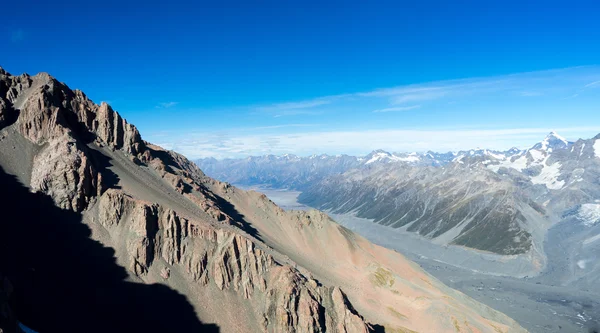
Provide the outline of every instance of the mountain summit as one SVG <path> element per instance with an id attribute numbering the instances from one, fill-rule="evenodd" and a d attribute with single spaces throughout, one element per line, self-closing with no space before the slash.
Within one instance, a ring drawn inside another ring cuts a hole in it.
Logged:
<path id="1" fill-rule="evenodd" d="M 532 148 L 533 149 L 548 151 L 548 150 L 561 149 L 567 148 L 571 143 L 561 136 L 556 133 L 557 132 L 552 131 L 540 142 L 534 145 Z"/>

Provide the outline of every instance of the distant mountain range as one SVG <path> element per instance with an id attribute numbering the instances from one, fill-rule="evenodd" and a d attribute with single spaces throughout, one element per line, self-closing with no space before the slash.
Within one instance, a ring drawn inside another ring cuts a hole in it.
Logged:
<path id="1" fill-rule="evenodd" d="M 299 157 L 292 155 L 251 157 L 243 159 L 202 159 L 195 162 L 210 176 L 236 184 L 253 185 L 269 185 L 273 187 L 300 190 L 299 202 L 335 213 L 352 213 L 359 217 L 372 219 L 378 223 L 415 232 L 437 243 L 458 245 L 505 255 L 524 254 L 543 260 L 542 246 L 547 229 L 559 221 L 568 219 L 591 226 L 600 221 L 600 134 L 592 139 L 570 142 L 552 131 L 541 141 L 526 150 L 514 148 L 504 151 L 477 149 L 456 152 L 392 153 L 377 149 L 366 156 L 340 156 L 318 155 Z"/>
<path id="2" fill-rule="evenodd" d="M 401 163 L 418 166 L 443 166 L 449 163 L 459 161 L 464 157 L 475 158 L 483 158 L 488 157 L 502 160 L 524 152 L 516 148 L 505 151 L 499 151 L 484 149 L 476 149 L 465 151 L 440 153 L 431 151 L 424 152 L 398 153 L 388 152 L 380 149 L 376 150 L 365 156 L 337 155 L 329 155 L 325 154 L 300 157 L 293 154 L 253 156 L 242 158 L 228 158 L 224 159 L 206 158 L 196 160 L 195 163 L 205 172 L 213 177 L 235 184 L 248 185 L 270 185 L 275 188 L 300 190 L 327 176 L 339 174 L 351 169 L 390 163 Z"/>

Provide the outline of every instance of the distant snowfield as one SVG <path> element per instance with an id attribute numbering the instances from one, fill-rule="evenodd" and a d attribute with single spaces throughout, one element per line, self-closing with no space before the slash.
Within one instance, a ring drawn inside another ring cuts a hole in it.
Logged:
<path id="1" fill-rule="evenodd" d="M 548 189 L 559 190 L 563 188 L 565 184 L 564 180 L 557 180 L 561 175 L 560 170 L 561 164 L 557 162 L 550 165 L 546 165 L 549 155 L 545 155 L 542 151 L 532 149 L 527 152 L 531 157 L 533 161 L 529 162 L 526 154 L 519 157 L 513 161 L 505 160 L 498 164 L 490 165 L 487 167 L 496 173 L 502 167 L 511 168 L 521 172 L 525 169 L 537 166 L 542 166 L 542 169 L 538 175 L 530 178 L 530 181 L 534 184 L 538 184 L 545 185 Z"/>
<path id="2" fill-rule="evenodd" d="M 512 168 L 520 172 L 524 170 L 524 169 L 528 167 L 527 164 L 528 163 L 526 155 L 523 155 L 511 162 L 511 160 L 509 159 L 505 160 L 498 164 L 490 165 L 489 164 L 488 168 L 493 171 L 497 173 L 500 168 L 501 167 Z"/>
<path id="3" fill-rule="evenodd" d="M 531 178 L 531 182 L 535 184 L 543 184 L 549 189 L 559 190 L 564 186 L 565 182 L 562 180 L 559 181 L 558 178 L 561 174 L 560 175 L 560 170 L 561 164 L 557 162 L 549 166 L 545 164 L 546 159 L 542 164 L 543 168 L 540 173 L 540 174 Z"/>
<path id="4" fill-rule="evenodd" d="M 600 158 L 600 139 L 597 139 L 594 143 L 593 147 L 594 149 L 594 153 L 596 157 Z"/>
<path id="5" fill-rule="evenodd" d="M 416 153 L 412 153 L 405 157 L 403 157 L 397 156 L 393 154 L 381 153 L 376 153 L 365 164 L 370 164 L 379 161 L 388 160 L 391 162 L 417 162 L 420 160 L 417 154 Z"/>

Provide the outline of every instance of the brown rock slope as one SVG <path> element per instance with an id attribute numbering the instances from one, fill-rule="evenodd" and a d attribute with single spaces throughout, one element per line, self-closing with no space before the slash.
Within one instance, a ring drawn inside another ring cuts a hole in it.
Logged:
<path id="1" fill-rule="evenodd" d="M 15 176 L 32 191 L 49 196 L 57 208 L 78 214 L 91 231 L 91 238 L 114 250 L 116 262 L 128 271 L 128 281 L 150 285 L 165 285 L 186 296 L 202 322 L 215 323 L 222 332 L 358 332 L 377 331 L 398 332 L 522 332 L 522 328 L 509 318 L 445 286 L 399 254 L 375 245 L 338 225 L 321 212 L 285 212 L 259 193 L 243 191 L 209 178 L 184 157 L 144 142 L 135 127 L 129 124 L 106 104 L 96 105 L 80 91 L 70 89 L 47 74 L 13 76 L 0 69 L 0 164 L 6 172 Z"/>

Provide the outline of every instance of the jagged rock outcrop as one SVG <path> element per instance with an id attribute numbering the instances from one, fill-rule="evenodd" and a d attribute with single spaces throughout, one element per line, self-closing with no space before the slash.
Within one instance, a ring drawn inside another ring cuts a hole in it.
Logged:
<path id="1" fill-rule="evenodd" d="M 90 152 L 85 142 L 94 141 L 101 145 L 106 145 L 114 149 L 121 149 L 134 157 L 143 152 L 145 146 L 136 128 L 124 120 L 105 103 L 99 106 L 95 104 L 80 91 L 73 91 L 47 74 L 11 76 L 3 70 L 0 74 L 0 128 L 9 125 L 16 120 L 16 127 L 21 134 L 35 145 L 43 147 L 41 152 L 33 160 L 31 184 L 32 189 L 46 193 L 53 197 L 58 206 L 79 211 L 85 209 L 92 198 L 102 190 L 101 177 L 90 162 Z M 18 120 L 13 118 L 18 114 Z"/>
<path id="2" fill-rule="evenodd" d="M 76 211 L 82 211 L 93 197 L 99 192 L 99 176 L 97 171 L 93 166 L 81 144 L 66 132 L 63 136 L 49 142 L 35 157 L 33 162 L 34 166 L 31 176 L 30 189 L 48 194 L 53 198 L 59 207 Z"/>
<path id="3" fill-rule="evenodd" d="M 116 190 L 105 191 L 100 199 L 98 209 L 99 222 L 111 232 L 129 235 L 124 240 L 129 256 L 129 269 L 136 275 L 143 278 L 153 269 L 163 268 L 163 263 L 156 263 L 158 257 L 163 260 L 169 273 L 178 270 L 187 273 L 190 280 L 203 286 L 211 285 L 221 290 L 231 290 L 245 299 L 253 301 L 257 318 L 262 318 L 261 325 L 265 332 L 323 332 L 327 331 L 352 332 L 367 332 L 368 328 L 361 316 L 354 312 L 339 288 L 320 287 L 315 280 L 305 277 L 292 267 L 278 263 L 274 258 L 256 245 L 251 239 L 233 232 L 208 226 L 196 221 L 191 221 L 178 215 L 175 211 L 135 199 Z M 166 275 L 164 268 L 160 272 L 161 276 Z"/>

